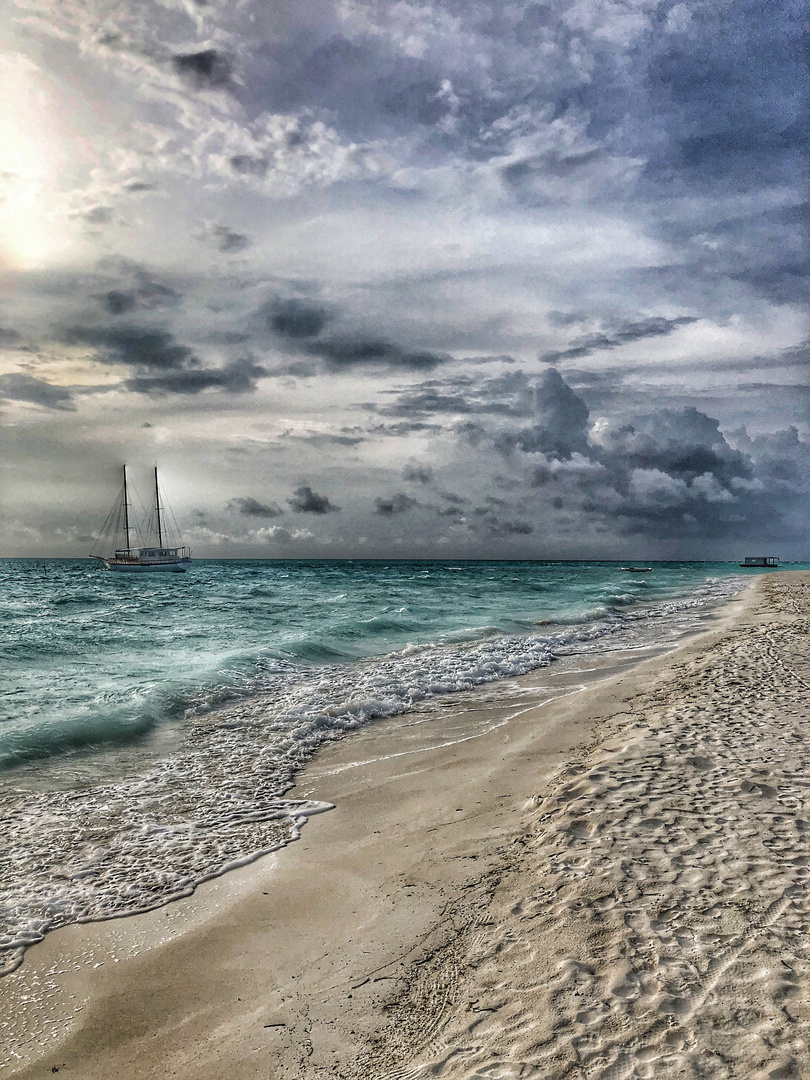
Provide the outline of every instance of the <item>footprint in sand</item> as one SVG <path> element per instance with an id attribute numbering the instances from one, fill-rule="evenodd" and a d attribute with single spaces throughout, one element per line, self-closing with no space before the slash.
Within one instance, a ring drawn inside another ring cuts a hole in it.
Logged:
<path id="1" fill-rule="evenodd" d="M 765 797 L 772 798 L 776 797 L 778 793 L 777 789 L 770 785 L 759 781 L 746 780 L 741 783 L 740 788 L 743 792 L 759 795 Z"/>
<path id="2" fill-rule="evenodd" d="M 710 758 L 702 756 L 690 756 L 685 759 L 687 764 L 701 772 L 706 772 L 712 770 L 714 767 L 714 763 Z"/>

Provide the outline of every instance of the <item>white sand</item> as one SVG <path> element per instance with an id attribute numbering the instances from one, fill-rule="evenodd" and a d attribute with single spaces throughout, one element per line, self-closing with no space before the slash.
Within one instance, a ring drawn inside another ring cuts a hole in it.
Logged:
<path id="1" fill-rule="evenodd" d="M 810 574 L 786 573 L 762 578 L 737 617 L 668 657 L 651 660 L 573 694 L 583 681 L 575 662 L 444 704 L 441 728 L 419 715 L 378 724 L 326 749 L 303 775 L 295 795 L 333 802 L 338 808 L 308 823 L 301 842 L 204 887 L 193 897 L 147 916 L 57 931 L 30 952 L 23 967 L 0 983 L 8 1076 L 100 1078 L 447 1078 L 492 1080 L 649 1077 L 786 1078 L 810 1076 L 808 970 L 810 962 L 810 746 Z"/>

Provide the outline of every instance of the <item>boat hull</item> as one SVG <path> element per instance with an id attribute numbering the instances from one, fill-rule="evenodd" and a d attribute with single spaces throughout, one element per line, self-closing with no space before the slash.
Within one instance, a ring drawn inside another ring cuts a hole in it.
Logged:
<path id="1" fill-rule="evenodd" d="M 151 563 L 120 562 L 115 560 L 102 559 L 105 569 L 112 572 L 135 573 L 153 572 L 168 573 L 184 573 L 191 567 L 191 559 L 186 559 L 173 562 Z"/>

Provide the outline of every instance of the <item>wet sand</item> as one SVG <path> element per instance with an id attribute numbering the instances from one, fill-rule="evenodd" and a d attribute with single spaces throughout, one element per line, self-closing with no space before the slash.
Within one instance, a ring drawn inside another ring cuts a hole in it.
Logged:
<path id="1" fill-rule="evenodd" d="M 532 1080 L 707 1077 L 788 1078 L 809 1075 L 810 837 L 810 574 L 785 572 L 760 578 L 742 600 L 729 604 L 711 629 L 672 652 L 640 661 L 636 653 L 571 658 L 541 672 L 433 704 L 431 709 L 374 725 L 324 749 L 301 775 L 293 796 L 331 802 L 336 809 L 310 820 L 296 844 L 199 888 L 194 896 L 147 915 L 57 930 L 31 951 L 19 971 L 1 981 L 0 1039 L 6 1076 L 98 1078 L 417 1078 Z"/>

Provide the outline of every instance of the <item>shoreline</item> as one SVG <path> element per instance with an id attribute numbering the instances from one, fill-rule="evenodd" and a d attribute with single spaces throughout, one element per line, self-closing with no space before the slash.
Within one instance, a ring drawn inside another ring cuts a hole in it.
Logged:
<path id="1" fill-rule="evenodd" d="M 298 843 L 200 887 L 193 896 L 147 914 L 56 930 L 30 952 L 20 970 L 2 980 L 7 1005 L 1 1022 L 35 1035 L 28 1061 L 10 1062 L 5 1075 L 36 1078 L 57 1070 L 76 1077 L 203 1077 L 214 1067 L 236 1080 L 256 1076 L 379 1076 L 421 1055 L 427 1062 L 439 1032 L 464 1017 L 466 1028 L 480 1033 L 505 1006 L 478 996 L 474 1005 L 458 996 L 471 977 L 470 948 L 486 951 L 489 912 L 500 903 L 505 879 L 524 872 L 538 817 L 556 811 L 545 804 L 563 774 L 591 756 L 610 752 L 610 740 L 632 725 L 633 702 L 739 632 L 741 625 L 756 624 L 755 610 L 767 588 L 753 585 L 721 609 L 718 624 L 648 660 L 626 654 L 623 669 L 607 674 L 619 657 L 570 657 L 571 662 L 432 703 L 443 716 L 441 740 L 422 714 L 409 714 L 376 723 L 324 748 L 299 775 L 293 797 L 332 802 L 338 807 L 309 825 Z M 590 840 L 589 826 L 578 824 L 571 835 L 575 845 Z M 436 1075 L 456 1076 L 452 1053 Z M 599 669 L 583 687 L 583 661 Z M 549 683 L 565 692 L 551 699 Z M 329 888 L 311 889 L 319 879 Z"/>

